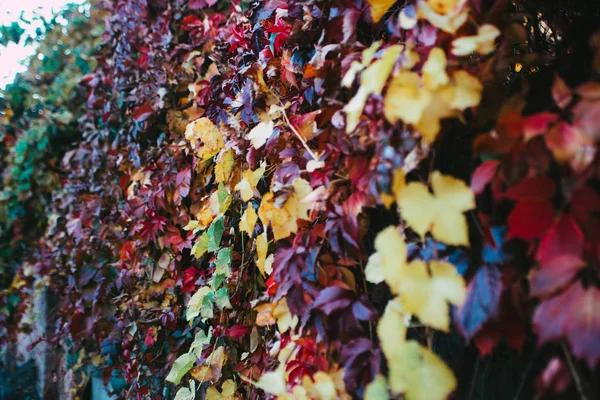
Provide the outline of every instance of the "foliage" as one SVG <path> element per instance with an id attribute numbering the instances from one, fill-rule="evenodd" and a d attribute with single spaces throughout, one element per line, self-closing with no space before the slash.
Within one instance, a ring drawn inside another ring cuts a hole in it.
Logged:
<path id="1" fill-rule="evenodd" d="M 96 69 L 80 81 L 87 90 L 87 108 L 78 119 L 82 140 L 63 157 L 64 179 L 45 213 L 54 216 L 33 265 L 62 297 L 56 338 L 75 341 L 121 397 L 194 399 L 199 398 L 263 398 L 298 399 L 371 398 L 444 399 L 459 387 L 455 372 L 432 349 L 433 331 L 448 332 L 454 327 L 485 356 L 503 341 L 519 351 L 532 329 L 541 343 L 567 341 L 570 352 L 557 354 L 570 364 L 572 356 L 586 361 L 588 375 L 595 373 L 600 356 L 599 263 L 598 125 L 600 62 L 600 36 L 588 28 L 584 44 L 573 42 L 558 16 L 537 12 L 537 2 L 443 0 L 387 1 L 273 0 L 262 2 L 114 0 L 105 4 L 108 17 Z M 542 379 L 539 394 L 569 389 L 569 380 Z M 584 67 L 573 77 L 561 63 L 567 53 Z M 574 22 L 587 17 L 573 6 L 560 15 Z M 560 357 L 547 372 L 565 370 Z M 9 289 L 18 292 L 23 284 L 18 282 Z"/>
<path id="2" fill-rule="evenodd" d="M 0 101 L 1 114 L 0 129 L 2 159 L 1 164 L 3 183 L 0 195 L 0 287 L 4 289 L 11 285 L 18 290 L 5 293 L 11 314 L 17 308 L 22 311 L 25 303 L 19 303 L 23 293 L 19 289 L 33 279 L 34 272 L 31 266 L 22 267 L 23 262 L 29 263 L 32 252 L 37 252 L 39 239 L 44 236 L 46 227 L 54 221 L 51 204 L 52 193 L 59 188 L 62 174 L 59 163 L 66 150 L 79 138 L 77 116 L 82 115 L 85 107 L 85 92 L 79 85 L 80 78 L 95 68 L 93 54 L 102 30 L 97 22 L 90 20 L 89 10 L 84 7 L 71 5 L 50 20 L 44 20 L 36 38 L 27 38 L 38 43 L 37 57 L 32 58 L 27 72 L 16 77 L 15 81 L 2 90 Z M 19 30 L 21 36 L 24 31 L 16 21 L 9 28 L 14 31 Z M 67 27 L 60 23 L 68 19 L 72 22 Z M 46 275 L 46 271 L 36 271 L 42 275 Z M 15 272 L 20 269 L 16 277 Z"/>

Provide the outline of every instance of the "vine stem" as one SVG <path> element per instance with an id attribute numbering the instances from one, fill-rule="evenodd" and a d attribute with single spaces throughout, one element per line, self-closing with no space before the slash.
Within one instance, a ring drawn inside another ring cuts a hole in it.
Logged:
<path id="1" fill-rule="evenodd" d="M 295 128 L 289 119 L 286 112 L 284 104 L 281 99 L 276 93 L 271 90 L 268 91 L 276 98 L 280 105 L 282 114 L 287 124 L 294 134 L 302 144 L 303 146 L 315 161 L 319 161 L 319 157 L 316 153 L 311 150 L 302 134 Z"/>
<path id="2" fill-rule="evenodd" d="M 582 400 L 590 400 L 586 393 L 582 380 L 578 372 L 577 368 L 569 351 L 569 350 L 564 342 L 562 342 L 561 347 L 565 355 L 565 358 L 567 362 L 568 367 L 572 376 L 578 392 Z"/>

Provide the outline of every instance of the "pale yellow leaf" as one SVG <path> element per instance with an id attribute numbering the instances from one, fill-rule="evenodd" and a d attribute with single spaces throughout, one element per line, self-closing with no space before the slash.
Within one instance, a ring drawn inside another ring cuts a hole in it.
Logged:
<path id="1" fill-rule="evenodd" d="M 387 381 L 385 377 L 381 375 L 377 375 L 366 387 L 364 396 L 364 400 L 389 400 L 388 386 Z"/>
<path id="2" fill-rule="evenodd" d="M 274 128 L 274 123 L 271 119 L 270 121 L 262 121 L 251 130 L 248 135 L 248 139 L 251 140 L 252 146 L 256 149 L 261 148 L 268 140 L 272 136 Z"/>
<path id="3" fill-rule="evenodd" d="M 371 14 L 374 22 L 376 23 L 380 21 L 381 19 L 390 8 L 390 7 L 396 3 L 396 0 L 367 0 L 371 7 Z"/>
<path id="4" fill-rule="evenodd" d="M 380 94 L 390 74 L 393 70 L 395 63 L 403 48 L 402 46 L 396 45 L 387 48 L 381 59 L 374 62 L 361 73 L 361 85 L 357 93 L 344 108 L 347 117 L 346 126 L 346 133 L 352 133 L 356 128 L 368 97 L 372 94 Z"/>
<path id="5" fill-rule="evenodd" d="M 398 353 L 391 357 L 387 357 L 389 369 L 389 382 L 394 393 L 403 393 L 407 400 L 445 400 L 451 392 L 455 390 L 457 383 L 455 378 L 452 372 L 433 352 L 414 341 L 409 341 L 400 345 Z"/>
<path id="6" fill-rule="evenodd" d="M 248 203 L 247 207 L 242 216 L 239 224 L 239 228 L 241 232 L 246 232 L 251 238 L 253 233 L 254 228 L 258 219 L 258 217 L 251 203 Z"/>

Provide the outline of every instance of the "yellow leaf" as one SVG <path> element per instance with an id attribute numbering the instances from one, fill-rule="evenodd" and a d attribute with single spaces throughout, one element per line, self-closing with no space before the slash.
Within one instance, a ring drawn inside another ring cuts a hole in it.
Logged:
<path id="1" fill-rule="evenodd" d="M 252 146 L 256 149 L 261 148 L 268 140 L 271 136 L 273 132 L 274 128 L 274 122 L 271 120 L 267 121 L 262 121 L 251 130 L 248 135 L 248 139 L 251 140 Z"/>
<path id="2" fill-rule="evenodd" d="M 381 375 L 377 375 L 366 387 L 365 391 L 364 400 L 389 400 L 388 386 L 387 381 L 385 377 Z"/>
<path id="3" fill-rule="evenodd" d="M 293 329 L 297 326 L 298 322 L 298 317 L 291 314 L 288 307 L 286 298 L 280 299 L 273 310 L 273 317 L 277 320 L 278 330 L 282 333 L 286 332 L 289 328 Z"/>
<path id="4" fill-rule="evenodd" d="M 452 86 L 442 92 L 446 101 L 453 109 L 462 110 L 479 105 L 481 100 L 483 87 L 478 78 L 471 75 L 462 69 L 453 73 Z"/>
<path id="5" fill-rule="evenodd" d="M 333 400 L 337 398 L 337 393 L 336 388 L 332 379 L 328 374 L 322 371 L 318 371 L 313 375 L 312 379 L 307 376 L 303 376 L 302 385 L 306 390 L 306 391 L 313 399 L 322 400 Z"/>
<path id="6" fill-rule="evenodd" d="M 459 1 L 460 0 L 427 0 L 427 2 L 436 13 L 444 15 L 448 13 L 456 7 Z"/>
<path id="7" fill-rule="evenodd" d="M 373 20 L 375 23 L 379 22 L 392 5 L 396 4 L 396 0 L 367 0 L 371 7 L 371 13 Z"/>
<path id="8" fill-rule="evenodd" d="M 273 315 L 273 305 L 270 303 L 264 303 L 256 306 L 253 310 L 257 311 L 256 322 L 256 326 L 265 326 L 272 325 L 276 323 L 276 321 Z"/>
<path id="9" fill-rule="evenodd" d="M 427 89 L 434 90 L 441 86 L 445 85 L 449 83 L 449 78 L 446 72 L 447 62 L 445 52 L 440 48 L 434 47 L 430 52 L 427 60 L 423 66 L 422 70 L 423 74 L 423 84 Z"/>
<path id="10" fill-rule="evenodd" d="M 253 231 L 257 221 L 258 217 L 251 203 L 247 203 L 247 207 L 242 216 L 240 221 L 239 226 L 240 231 L 245 232 L 252 238 Z"/>
<path id="11" fill-rule="evenodd" d="M 206 295 L 211 292 L 210 287 L 204 286 L 197 291 L 190 299 L 188 303 L 186 314 L 186 320 L 189 321 L 193 319 L 199 315 L 203 300 Z"/>
<path id="12" fill-rule="evenodd" d="M 365 270 L 366 279 L 370 282 L 377 283 L 385 281 L 395 294 L 399 283 L 400 271 L 406 263 L 407 251 L 406 244 L 397 230 L 394 226 L 390 226 L 380 232 L 375 239 L 375 247 L 376 251 L 375 255 L 371 256 Z"/>
<path id="13" fill-rule="evenodd" d="M 402 217 L 411 228 L 422 237 L 430 230 L 435 239 L 450 245 L 469 245 L 467 220 L 463 213 L 475 207 L 474 196 L 469 187 L 462 181 L 451 176 L 443 175 L 436 170 L 432 175 L 433 196 L 424 184 L 417 182 L 410 183 L 400 194 L 397 200 Z"/>
<path id="14" fill-rule="evenodd" d="M 416 72 L 400 71 L 392 80 L 390 84 L 384 100 L 384 112 L 386 117 L 390 122 L 394 123 L 400 120 L 408 124 L 415 124 L 419 122 L 423 116 L 423 112 L 431 100 L 431 93 L 422 87 L 420 77 Z"/>
<path id="15" fill-rule="evenodd" d="M 380 94 L 389 76 L 392 71 L 396 61 L 401 52 L 403 47 L 399 45 L 387 47 L 381 59 L 374 62 L 361 73 L 361 86 L 356 94 L 344 108 L 347 117 L 346 126 L 346 133 L 352 133 L 356 128 L 368 97 L 372 94 Z"/>
<path id="16" fill-rule="evenodd" d="M 202 382 L 208 382 L 215 383 L 222 377 L 222 369 L 228 358 L 228 357 L 223 346 L 219 346 L 207 359 L 204 365 L 196 367 L 189 372 L 195 380 Z"/>
<path id="17" fill-rule="evenodd" d="M 452 43 L 453 48 L 451 53 L 457 56 L 465 56 L 470 54 L 476 52 L 482 55 L 487 55 L 495 50 L 495 40 L 500 35 L 500 31 L 494 26 L 489 24 L 485 24 L 477 28 L 479 29 L 476 36 L 465 36 L 454 40 Z"/>
<path id="18" fill-rule="evenodd" d="M 217 183 L 226 183 L 229 179 L 233 167 L 234 159 L 234 154 L 232 149 L 229 149 L 225 152 L 220 154 L 215 165 L 215 178 Z"/>
<path id="19" fill-rule="evenodd" d="M 256 249 L 258 258 L 256 264 L 259 270 L 264 277 L 265 274 L 265 264 L 267 257 L 268 247 L 268 243 L 266 235 L 266 232 L 264 232 L 256 237 Z"/>
<path id="20" fill-rule="evenodd" d="M 286 388 L 285 373 L 285 365 L 281 364 L 275 371 L 267 372 L 261 375 L 260 380 L 254 384 L 258 387 L 263 390 L 267 393 L 274 395 L 282 395 L 287 392 Z"/>
<path id="21" fill-rule="evenodd" d="M 468 20 L 468 10 L 465 6 L 466 0 L 419 0 L 417 3 L 417 11 L 419 19 L 426 19 L 434 26 L 448 33 L 454 33 Z"/>
<path id="22" fill-rule="evenodd" d="M 240 192 L 243 201 L 247 202 L 254 196 L 254 192 L 258 183 L 266 170 L 261 167 L 253 171 L 251 170 L 245 170 L 242 174 L 242 178 L 240 182 L 236 185 L 235 189 Z"/>
<path id="23" fill-rule="evenodd" d="M 386 356 L 390 357 L 397 353 L 398 346 L 405 342 L 407 327 L 406 323 L 408 322 L 398 298 L 389 301 L 386 307 L 384 314 L 379 321 L 377 327 L 377 333 L 380 340 L 382 350 Z"/>
<path id="24" fill-rule="evenodd" d="M 409 341 L 399 345 L 397 352 L 390 357 L 386 353 L 389 369 L 389 382 L 394 393 L 404 393 L 407 400 L 444 400 L 457 386 L 456 380 L 451 370 L 431 351 L 421 346 L 416 341 Z"/>
<path id="25" fill-rule="evenodd" d="M 292 233 L 296 233 L 298 228 L 297 223 L 297 219 L 309 220 L 309 211 L 312 205 L 311 203 L 303 201 L 312 191 L 309 183 L 302 178 L 296 178 L 292 184 L 294 191 L 287 199 L 282 207 L 276 207 L 274 194 L 270 192 L 264 195 L 262 199 L 258 214 L 265 228 L 270 224 L 272 228 L 275 240 L 279 240 L 287 237 Z"/>
<path id="26" fill-rule="evenodd" d="M 205 161 L 213 157 L 224 147 L 224 143 L 222 135 L 214 124 L 208 118 L 204 117 L 194 121 L 187 125 L 185 135 L 191 146 L 196 152 L 197 157 L 202 161 Z"/>
<path id="27" fill-rule="evenodd" d="M 422 260 L 415 260 L 403 268 L 400 273 L 398 290 L 401 299 L 402 309 L 408 313 L 416 315 L 423 324 L 448 332 L 450 323 L 448 302 L 459 306 L 464 299 L 466 292 L 465 284 L 463 278 L 456 272 L 456 268 L 451 264 L 444 262 L 433 262 L 429 264 L 431 275 L 428 271 L 428 267 Z"/>

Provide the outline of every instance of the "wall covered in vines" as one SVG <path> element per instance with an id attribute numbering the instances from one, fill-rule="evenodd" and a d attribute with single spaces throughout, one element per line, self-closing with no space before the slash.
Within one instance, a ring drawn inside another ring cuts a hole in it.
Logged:
<path id="1" fill-rule="evenodd" d="M 37 185 L 15 195 L 24 161 L 36 174 L 48 159 L 35 155 L 49 131 L 48 121 L 76 122 L 76 133 L 58 150 L 49 199 L 36 209 L 43 232 L 27 243 L 1 298 L 2 340 L 14 340 L 33 288 L 45 284 L 59 299 L 55 334 L 45 339 L 78 355 L 74 368 L 97 369 L 120 398 L 179 399 L 327 399 L 562 398 L 597 398 L 600 351 L 600 164 L 597 150 L 600 137 L 600 5 L 588 1 L 422 0 L 309 0 L 227 1 L 207 0 L 105 0 L 91 6 L 106 14 L 105 29 L 91 69 L 77 78 L 86 98 L 75 112 L 65 103 L 27 129 L 13 129 L 36 106 L 5 96 L 2 125 L 5 133 L 3 211 L 7 236 L 23 233 L 32 211 L 18 213 L 25 200 L 39 200 Z M 500 360 L 513 359 L 494 386 L 487 375 Z M 67 84 L 54 80 L 57 92 Z"/>

